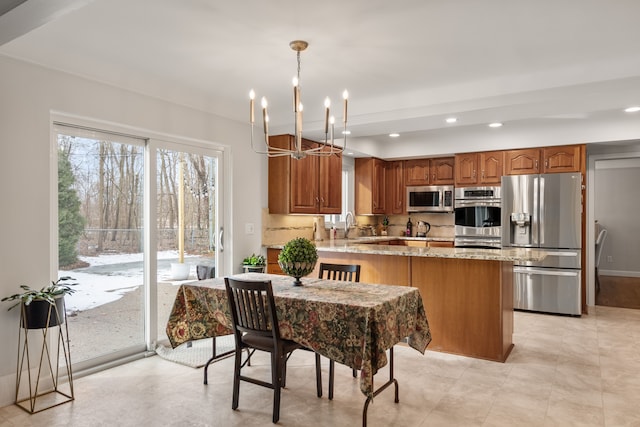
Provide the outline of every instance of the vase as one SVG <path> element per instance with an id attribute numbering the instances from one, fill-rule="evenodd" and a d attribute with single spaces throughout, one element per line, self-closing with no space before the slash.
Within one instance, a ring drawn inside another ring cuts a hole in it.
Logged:
<path id="1" fill-rule="evenodd" d="M 309 274 L 315 269 L 316 261 L 310 262 L 284 262 L 278 261 L 278 263 L 283 272 L 288 275 L 295 278 L 293 285 L 296 286 L 301 286 L 302 284 L 300 278 L 305 276 Z"/>
<path id="2" fill-rule="evenodd" d="M 171 263 L 171 272 L 173 280 L 187 280 L 190 272 L 190 264 L 184 263 Z"/>

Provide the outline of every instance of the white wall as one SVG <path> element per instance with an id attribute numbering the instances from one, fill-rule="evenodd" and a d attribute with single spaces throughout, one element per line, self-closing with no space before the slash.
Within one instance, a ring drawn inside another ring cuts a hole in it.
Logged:
<path id="1" fill-rule="evenodd" d="M 245 254 L 260 250 L 261 209 L 266 203 L 266 159 L 250 150 L 248 126 L 191 109 L 84 79 L 0 56 L 0 182 L 2 206 L 0 210 L 0 273 L 0 297 L 16 293 L 20 284 L 28 284 L 37 287 L 45 286 L 52 278 L 51 247 L 49 236 L 57 234 L 50 226 L 51 205 L 50 200 L 50 156 L 51 148 L 50 125 L 52 111 L 84 117 L 88 119 L 109 122 L 125 127 L 211 142 L 228 148 L 231 154 L 229 182 L 232 189 L 231 202 L 227 201 L 227 220 L 231 219 L 232 228 L 227 227 L 225 234 L 225 248 L 234 272 L 239 271 L 239 264 Z M 18 310 L 6 311 L 9 304 L 3 303 L 0 310 L 0 407 L 13 402 L 18 338 Z M 244 223 L 253 223 L 257 232 L 252 235 L 245 235 Z"/>

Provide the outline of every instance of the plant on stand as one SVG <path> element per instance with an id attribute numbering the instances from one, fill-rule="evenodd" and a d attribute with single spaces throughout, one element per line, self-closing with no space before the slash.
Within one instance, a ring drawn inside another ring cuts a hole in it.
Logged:
<path id="1" fill-rule="evenodd" d="M 316 248 L 307 238 L 295 238 L 285 244 L 278 257 L 278 264 L 285 274 L 295 278 L 294 286 L 298 286 L 302 285 L 300 278 L 307 275 L 312 272 L 315 267 L 318 257 Z"/>
<path id="2" fill-rule="evenodd" d="M 260 254 L 259 255 L 253 254 L 243 259 L 243 267 L 245 272 L 254 272 L 263 273 L 266 265 L 266 260 L 264 256 Z"/>
<path id="3" fill-rule="evenodd" d="M 7 310 L 10 310 L 19 305 L 22 305 L 23 321 L 22 327 L 33 329 L 47 327 L 47 318 L 48 320 L 48 326 L 56 326 L 63 323 L 64 319 L 64 296 L 76 292 L 71 286 L 77 285 L 77 283 L 67 283 L 74 278 L 65 276 L 38 290 L 25 285 L 21 285 L 23 292 L 2 298 L 0 301 L 18 301 Z M 55 316 L 49 316 L 56 312 Z"/>

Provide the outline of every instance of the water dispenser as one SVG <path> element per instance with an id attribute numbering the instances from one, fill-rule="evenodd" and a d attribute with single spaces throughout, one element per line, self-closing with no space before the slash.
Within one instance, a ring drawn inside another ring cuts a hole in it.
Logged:
<path id="1" fill-rule="evenodd" d="M 531 215 L 528 213 L 519 212 L 511 214 L 511 228 L 510 232 L 511 244 L 516 245 L 529 245 L 532 243 L 531 226 Z"/>

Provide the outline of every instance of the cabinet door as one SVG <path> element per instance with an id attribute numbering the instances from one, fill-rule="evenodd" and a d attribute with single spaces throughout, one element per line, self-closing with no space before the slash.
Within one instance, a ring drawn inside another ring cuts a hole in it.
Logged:
<path id="1" fill-rule="evenodd" d="M 467 153 L 465 154 L 455 154 L 455 184 L 460 186 L 476 184 L 478 182 L 477 178 L 478 164 L 478 153 Z"/>
<path id="2" fill-rule="evenodd" d="M 504 159 L 505 163 L 504 174 L 508 175 L 531 174 L 540 173 L 540 156 L 541 154 L 539 148 L 529 149 L 511 150 L 504 152 Z"/>
<path id="3" fill-rule="evenodd" d="M 431 186 L 432 185 L 454 184 L 455 178 L 454 173 L 455 157 L 448 157 L 446 158 L 440 158 L 430 159 Z"/>
<path id="4" fill-rule="evenodd" d="M 319 158 L 316 156 L 308 156 L 300 160 L 290 159 L 291 178 L 290 187 L 290 213 L 313 214 L 318 213 L 320 204 L 318 190 L 319 186 L 318 182 L 319 172 Z M 316 143 L 303 139 L 302 144 L 304 150 L 316 147 Z"/>
<path id="5" fill-rule="evenodd" d="M 341 208 L 342 198 L 342 154 L 335 154 L 327 157 L 319 157 L 319 179 L 319 213 L 324 214 L 340 214 L 342 210 Z M 325 150 L 329 150 L 327 147 Z"/>
<path id="6" fill-rule="evenodd" d="M 387 162 L 386 181 L 387 196 L 386 213 L 389 214 L 402 214 L 405 212 L 404 203 L 405 193 L 403 161 L 393 161 L 391 162 Z"/>
<path id="7" fill-rule="evenodd" d="M 501 184 L 501 177 L 503 173 L 503 157 L 504 153 L 501 151 L 495 151 L 493 152 L 483 152 L 479 153 L 479 164 L 480 170 L 479 183 L 484 184 Z"/>
<path id="8" fill-rule="evenodd" d="M 567 146 L 547 147 L 543 148 L 544 170 L 545 173 L 578 172 L 581 172 L 581 145 L 573 145 L 571 146 Z"/>
<path id="9" fill-rule="evenodd" d="M 404 164 L 405 176 L 405 185 L 410 186 L 429 185 L 429 169 L 430 163 L 429 159 L 415 159 L 413 160 L 406 160 Z"/>
<path id="10" fill-rule="evenodd" d="M 372 208 L 372 214 L 384 214 L 386 206 L 386 196 L 385 179 L 386 173 L 385 166 L 385 162 L 379 159 L 374 159 L 373 166 Z"/>

